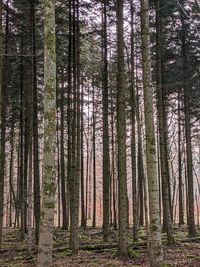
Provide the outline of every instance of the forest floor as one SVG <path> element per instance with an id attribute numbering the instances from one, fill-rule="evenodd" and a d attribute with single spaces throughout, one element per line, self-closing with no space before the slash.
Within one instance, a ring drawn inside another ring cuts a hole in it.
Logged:
<path id="1" fill-rule="evenodd" d="M 101 229 L 95 229 L 81 230 L 79 235 L 80 241 L 80 250 L 78 254 L 73 256 L 67 245 L 69 240 L 69 232 L 61 230 L 56 230 L 54 237 L 53 267 L 104 267 L 119 267 L 128 266 L 132 267 L 141 266 L 146 267 L 150 266 L 149 263 L 147 250 L 145 229 L 144 228 L 140 230 L 138 243 L 131 246 L 131 258 L 120 258 L 116 256 L 117 246 L 117 232 L 113 230 L 108 243 L 106 244 L 103 242 Z M 187 230 L 185 226 L 180 229 L 175 227 L 175 232 L 176 244 L 172 246 L 166 245 L 166 234 L 162 236 L 164 247 L 165 266 L 170 266 L 184 267 L 188 266 L 195 267 L 200 267 L 200 235 L 196 238 L 191 239 L 187 238 Z M 27 241 L 21 241 L 19 232 L 18 230 L 4 229 L 4 240 L 2 249 L 0 249 L 0 267 L 29 267 L 36 266 L 36 251 L 33 247 L 33 252 L 31 256 L 27 253 Z M 131 229 L 130 231 L 130 236 L 131 238 Z M 130 239 L 130 244 L 132 243 Z"/>

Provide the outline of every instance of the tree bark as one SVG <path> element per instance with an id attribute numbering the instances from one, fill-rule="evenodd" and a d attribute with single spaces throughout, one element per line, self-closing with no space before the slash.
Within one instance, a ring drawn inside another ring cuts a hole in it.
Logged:
<path id="1" fill-rule="evenodd" d="M 56 51 L 55 24 L 55 0 L 45 0 L 44 3 L 44 81 L 45 83 L 44 98 L 44 167 L 43 172 L 42 209 L 41 230 L 39 240 L 37 266 L 40 267 L 48 266 L 52 266 L 53 233 L 54 225 L 55 191 L 56 193 L 56 174 L 55 157 L 56 135 Z"/>
<path id="2" fill-rule="evenodd" d="M 179 226 L 183 225 L 184 223 L 184 217 L 183 200 L 183 189 L 182 172 L 182 161 L 181 138 L 181 108 L 180 89 L 179 87 L 178 96 L 178 170 L 179 190 Z"/>
<path id="3" fill-rule="evenodd" d="M 146 148 L 147 170 L 148 182 L 149 196 L 150 226 L 150 252 L 150 263 L 152 267 L 158 267 L 162 266 L 163 262 L 163 253 L 161 239 L 160 219 L 159 202 L 158 186 L 157 175 L 156 150 L 155 137 L 154 127 L 153 112 L 153 93 L 151 81 L 151 72 L 150 49 L 150 43 L 149 20 L 149 6 L 147 0 L 141 0 L 141 27 L 142 49 L 142 56 L 143 78 L 144 102 L 145 120 L 146 142 Z"/>
<path id="4" fill-rule="evenodd" d="M 133 1 L 131 1 L 130 12 L 131 10 L 131 76 L 131 85 L 130 89 L 131 103 L 131 121 L 132 125 L 131 134 L 131 149 L 132 169 L 132 193 L 133 213 L 133 238 L 135 242 L 137 240 L 138 222 L 138 212 L 137 189 L 136 168 L 136 129 L 135 125 L 136 121 L 136 109 L 135 88 L 135 77 L 134 72 L 135 70 L 134 53 L 134 10 Z"/>
<path id="5" fill-rule="evenodd" d="M 77 35 L 78 19 L 79 21 L 78 14 L 78 9 L 79 1 L 73 0 L 72 10 L 73 18 L 73 22 L 72 26 L 73 32 L 72 40 L 73 50 L 72 56 L 73 60 L 73 104 L 72 123 L 71 128 L 72 126 L 72 142 L 71 146 L 72 152 L 72 158 L 71 163 L 72 161 L 70 176 L 70 186 L 69 190 L 70 194 L 70 245 L 73 249 L 73 253 L 78 253 L 78 237 L 79 215 L 79 161 L 80 153 L 77 141 L 78 141 L 77 137 L 79 133 L 78 134 L 77 116 L 78 100 L 79 88 L 80 84 L 79 83 L 78 70 L 79 66 L 78 51 Z"/>
<path id="6" fill-rule="evenodd" d="M 33 54 L 32 63 L 33 87 L 33 177 L 34 183 L 33 181 L 34 193 L 34 208 L 35 230 L 35 241 L 37 245 L 39 241 L 40 221 L 40 182 L 39 163 L 39 159 L 38 128 L 38 96 L 37 89 L 38 91 L 37 84 L 37 72 L 36 51 L 36 44 L 35 23 L 35 0 L 30 0 L 31 18 L 31 31 L 32 39 L 31 37 L 32 47 L 32 56 Z"/>
<path id="7" fill-rule="evenodd" d="M 109 195 L 110 189 L 110 166 L 109 145 L 109 137 L 108 116 L 108 72 L 107 51 L 107 2 L 108 1 L 104 0 L 103 9 L 103 47 L 102 45 L 103 51 L 103 78 L 102 82 L 103 92 L 103 235 L 104 241 L 108 241 L 110 222 L 110 199 Z"/>
<path id="8" fill-rule="evenodd" d="M 65 91 L 64 84 L 64 71 L 62 68 L 62 79 L 61 83 L 62 85 L 61 91 L 61 95 L 60 114 L 61 114 L 60 121 L 60 161 L 61 169 L 60 167 L 61 189 L 62 207 L 62 229 L 65 230 L 68 228 L 67 221 L 67 214 L 66 195 L 66 187 L 65 178 L 66 180 L 65 173 L 65 161 L 64 142 L 64 124 L 65 120 L 64 111 L 64 89 Z"/>
<path id="9" fill-rule="evenodd" d="M 157 0 L 156 11 L 156 39 L 157 69 L 156 85 L 157 87 L 157 102 L 158 116 L 159 134 L 160 162 L 162 182 L 163 217 L 163 228 L 167 233 L 167 240 L 169 244 L 174 244 L 174 239 L 172 225 L 172 221 L 170 209 L 170 202 L 169 189 L 170 191 L 169 184 L 169 169 L 168 164 L 167 141 L 167 135 L 166 130 L 167 132 L 166 111 L 165 102 L 163 90 L 163 84 L 162 61 L 162 36 L 161 27 L 162 29 L 160 10 L 160 0 Z"/>
<path id="10" fill-rule="evenodd" d="M 84 174 L 84 98 L 83 85 L 82 83 L 81 100 L 81 227 L 86 228 L 86 223 L 85 206 L 85 191 Z M 83 81 L 82 82 L 83 84 Z"/>
<path id="11" fill-rule="evenodd" d="M 181 13 L 182 35 L 182 48 L 183 70 L 183 81 L 184 103 L 185 125 L 186 150 L 187 174 L 188 190 L 188 224 L 189 230 L 188 228 L 189 236 L 191 237 L 196 235 L 195 221 L 194 216 L 194 199 L 193 178 L 193 164 L 192 153 L 191 134 L 190 113 L 190 106 L 189 91 L 188 74 L 187 70 L 188 64 L 187 54 L 186 33 L 186 28 L 184 15 L 182 10 L 181 9 Z"/>
<path id="12" fill-rule="evenodd" d="M 128 205 L 127 198 L 128 200 L 127 191 L 127 184 L 126 161 L 126 128 L 125 107 L 126 103 L 125 102 L 125 87 L 124 85 L 125 81 L 124 58 L 124 42 L 123 37 L 124 39 L 123 20 L 123 0 L 118 0 L 116 8 L 117 12 L 117 127 L 118 149 L 118 212 L 119 230 L 118 253 L 121 256 L 127 256 L 128 252 Z"/>
<path id="13" fill-rule="evenodd" d="M 92 227 L 96 228 L 96 126 L 95 103 L 95 88 L 93 83 L 93 216 Z"/>

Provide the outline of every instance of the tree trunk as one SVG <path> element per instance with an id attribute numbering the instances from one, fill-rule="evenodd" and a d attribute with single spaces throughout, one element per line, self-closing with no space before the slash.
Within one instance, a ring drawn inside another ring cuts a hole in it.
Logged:
<path id="1" fill-rule="evenodd" d="M 139 94 L 138 81 L 137 83 L 138 77 L 137 68 L 136 69 L 136 86 L 137 92 L 136 111 L 137 125 L 138 145 L 137 161 L 138 179 L 138 192 L 139 196 L 138 200 L 137 219 L 137 224 L 143 225 L 144 223 L 144 184 L 145 180 L 144 173 L 143 156 L 142 147 L 142 132 L 140 110 L 139 98 Z M 136 66 L 137 67 L 137 63 Z"/>
<path id="2" fill-rule="evenodd" d="M 141 27 L 142 49 L 142 56 L 143 78 L 144 102 L 145 119 L 146 139 L 146 148 L 147 170 L 148 182 L 149 196 L 150 226 L 150 262 L 152 267 L 158 267 L 162 266 L 163 262 L 163 255 L 161 239 L 160 219 L 159 202 L 158 186 L 157 175 L 156 152 L 155 135 L 154 131 L 153 110 L 153 96 L 151 80 L 151 75 L 150 52 L 150 43 L 149 20 L 149 8 L 147 0 L 141 0 Z"/>
<path id="3" fill-rule="evenodd" d="M 130 9 L 131 13 L 131 93 L 131 121 L 132 125 L 131 134 L 131 149 L 132 169 L 132 194 L 133 214 L 133 240 L 135 241 L 137 240 L 138 222 L 138 212 L 137 189 L 136 168 L 136 133 L 135 135 L 136 129 L 135 125 L 136 121 L 136 118 L 135 120 L 136 114 L 136 109 L 135 88 L 135 78 L 134 73 L 135 69 L 134 56 L 134 24 L 134 10 L 133 1 L 131 1 L 131 5 Z"/>
<path id="4" fill-rule="evenodd" d="M 169 192 L 170 188 L 168 187 L 169 181 L 168 153 L 167 152 L 167 132 L 166 134 L 167 129 L 165 100 L 163 94 L 163 89 L 162 58 L 162 34 L 161 30 L 162 24 L 161 26 L 160 5 L 160 0 L 157 1 L 156 9 L 157 7 L 156 16 L 156 38 L 157 68 L 157 75 L 156 79 L 157 91 L 157 98 L 158 118 L 159 130 L 160 158 L 160 162 L 162 182 L 162 189 L 163 211 L 163 228 L 167 233 L 167 240 L 169 244 L 173 244 L 174 242 L 171 213 L 170 212 L 170 201 Z"/>
<path id="5" fill-rule="evenodd" d="M 20 210 L 21 222 L 20 229 L 21 239 L 24 239 L 25 237 L 25 219 L 24 212 L 25 206 L 24 183 L 24 85 L 23 81 L 24 77 L 24 61 L 23 57 L 21 57 L 20 68 L 20 181 L 19 192 L 20 200 L 19 198 L 20 204 Z M 21 54 L 23 54 L 24 48 L 24 34 L 22 30 L 21 43 Z"/>
<path id="6" fill-rule="evenodd" d="M 29 90 L 29 91 L 27 99 L 27 108 L 30 107 L 27 110 L 29 121 L 29 127 L 28 146 L 28 164 L 27 169 L 28 167 L 28 174 L 27 172 L 28 177 L 27 194 L 27 224 L 28 242 L 28 250 L 29 254 L 31 254 L 32 246 L 32 203 L 33 197 L 32 199 L 33 187 L 33 168 L 33 144 L 32 140 L 33 126 L 33 102 L 32 104 L 33 96 L 33 87 L 28 86 Z M 30 74 L 32 74 L 31 76 L 32 80 L 31 85 L 33 84 L 33 73 Z"/>
<path id="7" fill-rule="evenodd" d="M 58 214 L 58 228 L 60 228 L 61 224 L 61 190 L 60 167 L 60 150 L 59 133 L 59 117 L 58 106 L 58 102 L 57 105 L 57 130 L 56 128 L 57 133 L 56 138 L 57 136 L 57 176 L 58 180 L 57 178 L 58 195 L 58 212 L 57 210 Z M 57 95 L 57 103 L 58 101 L 58 93 Z M 57 93 L 58 91 L 58 85 L 57 87 Z"/>
<path id="8" fill-rule="evenodd" d="M 108 1 L 104 0 L 103 9 L 103 47 L 102 45 L 103 53 L 103 78 L 102 82 L 103 90 L 103 235 L 104 241 L 108 241 L 110 222 L 110 212 L 109 208 L 110 200 L 109 194 L 110 190 L 110 166 L 109 145 L 109 137 L 108 116 L 108 72 L 107 51 L 107 2 Z"/>
<path id="9" fill-rule="evenodd" d="M 184 217 L 183 200 L 183 190 L 182 173 L 182 161 L 181 138 L 181 107 L 180 92 L 181 94 L 180 89 L 179 87 L 178 96 L 178 173 L 179 187 L 178 185 L 179 191 L 179 225 L 180 227 L 183 223 L 184 225 Z"/>
<path id="10" fill-rule="evenodd" d="M 66 211 L 67 213 L 66 198 L 66 187 L 65 178 L 66 180 L 65 173 L 65 161 L 64 142 L 64 123 L 65 119 L 64 112 L 64 89 L 65 91 L 64 84 L 64 70 L 62 69 L 62 78 L 61 84 L 62 82 L 61 94 L 60 113 L 61 114 L 60 121 L 60 162 L 61 166 L 60 171 L 61 171 L 60 175 L 61 179 L 61 190 L 62 208 L 62 229 L 65 230 L 68 228 L 67 221 L 67 216 Z"/>
<path id="11" fill-rule="evenodd" d="M 124 41 L 123 18 L 123 0 L 118 0 L 116 8 L 117 12 L 117 127 L 118 149 L 118 212 L 119 230 L 118 253 L 121 256 L 127 256 L 128 252 L 128 220 L 127 185 L 126 162 L 126 128 L 125 107 L 126 103 L 125 102 L 125 87 L 124 85 L 125 81 L 124 58 Z"/>
<path id="12" fill-rule="evenodd" d="M 93 83 L 93 216 L 92 227 L 96 228 L 96 126 L 95 103 L 95 88 Z"/>
<path id="13" fill-rule="evenodd" d="M 193 178 L 193 164 L 192 153 L 191 134 L 190 113 L 189 93 L 188 74 L 187 69 L 188 65 L 187 54 L 186 33 L 186 28 L 184 16 L 183 12 L 181 9 L 181 13 L 182 35 L 182 48 L 183 70 L 183 83 L 184 99 L 184 103 L 185 125 L 186 148 L 187 171 L 188 193 L 188 201 L 189 213 L 188 211 L 189 218 L 188 216 L 189 236 L 191 237 L 196 235 L 195 223 L 194 216 L 194 199 Z"/>
<path id="14" fill-rule="evenodd" d="M 89 192 L 89 141 L 90 137 L 89 116 L 90 112 L 89 99 L 89 87 L 88 90 L 88 100 L 87 117 L 87 132 L 86 149 L 87 153 L 86 164 L 86 212 L 85 210 L 86 214 L 86 224 L 87 226 L 88 214 L 88 209 L 89 211 L 88 206 L 89 206 L 88 204 L 89 196 L 88 198 Z"/>
<path id="15" fill-rule="evenodd" d="M 70 194 L 70 245 L 73 249 L 73 253 L 78 253 L 78 237 L 79 215 L 79 169 L 78 171 L 79 165 L 79 159 L 80 155 L 79 148 L 77 143 L 78 139 L 77 138 L 78 134 L 77 121 L 77 114 L 79 85 L 80 87 L 78 74 L 79 62 L 78 55 L 77 50 L 78 52 L 77 38 L 78 14 L 78 7 L 79 1 L 73 0 L 73 10 L 72 8 L 73 14 L 73 36 L 72 40 L 73 48 L 73 87 L 73 103 L 72 126 L 72 146 L 71 144 L 72 152 L 72 161 L 70 176 L 70 186 L 69 190 Z"/>
<path id="16" fill-rule="evenodd" d="M 27 224 L 27 199 L 28 179 L 28 172 L 29 152 L 29 144 L 31 136 L 30 129 L 30 105 L 29 96 L 31 95 L 29 86 L 30 87 L 29 83 L 24 83 L 25 86 L 24 87 L 25 90 L 24 95 L 24 156 L 23 161 L 24 167 L 23 171 L 24 185 L 24 230 L 26 234 L 28 233 Z M 25 70 L 25 79 L 27 79 L 31 76 L 27 76 L 31 74 L 28 74 Z"/>
<path id="17" fill-rule="evenodd" d="M 85 191 L 84 174 L 84 98 L 83 85 L 82 83 L 81 101 L 81 227 L 86 228 L 86 224 L 85 207 Z M 83 84 L 83 81 L 82 82 Z"/>
<path id="18" fill-rule="evenodd" d="M 55 50 L 56 46 L 55 33 L 55 0 L 44 1 L 44 80 L 45 84 L 44 97 L 44 165 L 43 173 L 42 208 L 41 230 L 39 240 L 37 266 L 40 267 L 48 266 L 52 266 L 53 233 L 54 225 L 55 192 L 56 190 L 56 174 L 55 157 L 56 135 L 56 64 L 56 54 Z"/>
<path id="19" fill-rule="evenodd" d="M 33 163 L 34 191 L 34 207 L 35 229 L 35 240 L 37 245 L 39 240 L 40 220 L 40 184 L 39 163 L 39 159 L 38 128 L 38 96 L 37 89 L 38 91 L 37 84 L 37 72 L 36 51 L 36 46 L 35 25 L 35 0 L 30 1 L 31 16 L 31 20 L 32 48 L 32 56 L 33 54 L 32 63 L 33 87 Z"/>
<path id="20" fill-rule="evenodd" d="M 111 91 L 111 137 L 112 157 L 112 166 L 111 170 L 112 180 L 112 189 L 113 197 L 112 195 L 113 201 L 113 225 L 114 229 L 117 229 L 117 220 L 116 203 L 116 183 L 115 166 L 115 147 L 114 130 L 114 113 L 113 102 L 112 89 Z"/>
<path id="21" fill-rule="evenodd" d="M 70 186 L 72 159 L 72 131 L 71 127 L 72 117 L 72 59 L 71 61 L 72 55 L 72 2 L 73 1 L 69 0 L 69 31 L 68 50 L 68 86 L 67 105 L 67 132 L 68 136 L 67 153 L 68 151 L 67 160 L 67 186 L 68 194 L 70 194 Z M 70 210 L 71 208 L 69 202 L 69 213 L 71 212 Z M 68 201 L 70 202 L 70 195 Z"/>
<path id="22" fill-rule="evenodd" d="M 13 196 L 13 187 L 12 189 L 13 183 L 13 166 L 14 150 L 14 145 L 15 123 L 14 119 L 13 117 L 10 133 L 10 145 L 11 149 L 10 154 L 10 159 L 9 174 L 10 196 L 10 221 L 9 226 L 12 227 L 13 210 L 13 202 L 16 203 L 15 194 Z M 12 112 L 12 116 L 14 115 Z"/>

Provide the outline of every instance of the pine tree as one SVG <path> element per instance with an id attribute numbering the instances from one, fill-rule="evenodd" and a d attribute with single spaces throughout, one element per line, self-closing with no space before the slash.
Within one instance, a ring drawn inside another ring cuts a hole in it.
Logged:
<path id="1" fill-rule="evenodd" d="M 146 141 L 146 148 L 147 170 L 148 181 L 149 197 L 150 226 L 150 245 L 149 249 L 151 266 L 156 267 L 162 266 L 163 260 L 163 254 L 161 240 L 160 217 L 159 203 L 158 186 L 157 175 L 156 152 L 155 135 L 154 131 L 153 110 L 153 94 L 151 80 L 151 73 L 150 50 L 150 43 L 149 20 L 149 8 L 147 0 L 141 0 L 141 27 L 142 49 L 142 56 L 143 78 L 144 102 L 145 121 Z"/>
<path id="2" fill-rule="evenodd" d="M 44 162 L 43 178 L 42 199 L 42 209 L 41 230 L 39 239 L 38 252 L 38 257 L 37 266 L 51 266 L 52 264 L 53 235 L 54 225 L 55 192 L 56 190 L 56 173 L 55 160 L 56 128 L 56 57 L 55 46 L 56 42 L 55 33 L 55 0 L 45 0 L 44 3 L 44 80 L 45 84 L 44 99 Z"/>
<path id="3" fill-rule="evenodd" d="M 126 130 L 125 107 L 125 81 L 124 58 L 124 46 L 123 39 L 124 35 L 123 24 L 123 0 L 118 0 L 117 3 L 117 131 L 118 153 L 118 210 L 119 232 L 118 250 L 118 254 L 122 256 L 127 256 L 128 252 L 128 209 L 127 184 L 126 161 Z"/>
<path id="4" fill-rule="evenodd" d="M 108 239 L 110 223 L 109 201 L 110 179 L 110 166 L 109 145 L 109 138 L 108 117 L 108 61 L 107 56 L 108 58 L 107 51 L 107 1 L 105 0 L 103 6 L 103 44 L 103 73 L 102 77 L 103 77 L 102 83 L 103 87 L 103 100 L 102 98 L 103 106 L 103 226 L 104 240 L 107 241 Z"/>

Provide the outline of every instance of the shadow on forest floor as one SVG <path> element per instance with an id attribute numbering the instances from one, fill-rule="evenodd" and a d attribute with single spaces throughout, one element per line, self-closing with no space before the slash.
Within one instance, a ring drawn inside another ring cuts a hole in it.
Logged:
<path id="1" fill-rule="evenodd" d="M 68 246 L 69 236 L 69 232 L 62 230 L 55 230 L 54 240 L 53 267 L 109 267 L 119 267 L 128 266 L 132 267 L 141 266 L 145 267 L 149 266 L 148 255 L 146 245 L 146 235 L 145 230 L 143 227 L 139 233 L 139 238 L 138 243 L 130 246 L 135 252 L 131 258 L 120 258 L 116 257 L 117 245 L 117 231 L 112 230 L 111 233 L 109 242 L 105 244 L 102 238 L 102 231 L 99 229 L 80 230 L 79 234 L 80 242 L 80 250 L 78 254 L 73 256 Z M 173 246 L 166 246 L 166 234 L 162 236 L 164 247 L 164 254 L 166 265 L 164 266 L 171 266 L 184 267 L 188 266 L 195 267 L 200 267 L 200 237 L 192 239 L 187 238 L 187 230 L 185 226 L 180 229 L 175 227 L 175 236 L 177 243 Z M 28 255 L 27 250 L 27 241 L 20 241 L 19 231 L 11 229 L 4 229 L 4 240 L 2 249 L 0 251 L 0 267 L 21 267 L 36 266 L 36 249 L 33 248 L 32 256 Z M 131 229 L 130 231 L 130 237 L 131 235 Z M 132 243 L 130 238 L 130 244 Z"/>

